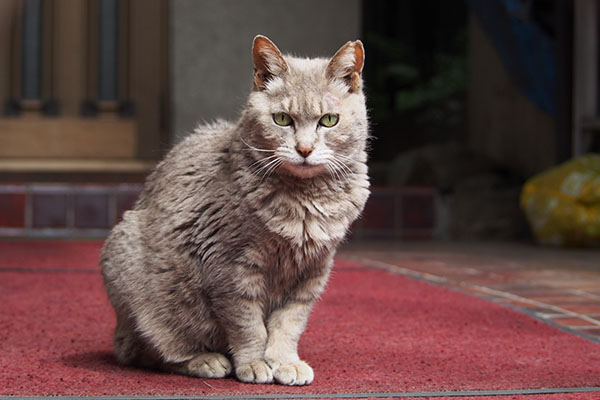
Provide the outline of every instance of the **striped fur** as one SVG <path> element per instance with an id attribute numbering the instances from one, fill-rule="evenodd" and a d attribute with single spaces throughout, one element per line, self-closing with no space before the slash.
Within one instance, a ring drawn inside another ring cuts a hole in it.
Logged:
<path id="1" fill-rule="evenodd" d="M 301 59 L 282 55 L 268 39 L 258 36 L 254 44 L 255 81 L 257 72 L 263 80 L 256 83 L 238 123 L 221 121 L 198 127 L 192 135 L 173 148 L 148 178 L 143 191 L 133 210 L 127 212 L 108 238 L 102 251 L 101 264 L 107 292 L 117 315 L 114 343 L 116 356 L 121 363 L 153 367 L 199 377 L 222 377 L 234 373 L 240 381 L 257 383 L 308 384 L 313 380 L 313 370 L 298 357 L 297 346 L 313 304 L 326 285 L 336 247 L 344 237 L 350 225 L 360 214 L 369 194 L 366 162 L 367 120 L 362 83 L 345 75 L 362 71 L 362 59 L 356 60 L 355 54 L 363 55 L 361 42 L 350 42 L 344 46 L 350 54 L 336 57 L 343 65 L 338 66 L 326 59 Z M 339 114 L 339 123 L 330 129 L 319 126 L 318 121 L 325 112 Z M 295 119 L 292 127 L 275 125 L 272 114 L 285 111 Z M 295 147 L 300 142 L 313 148 L 313 153 L 299 164 Z M 273 59 L 279 64 L 261 75 L 260 68 L 268 68 Z M 269 46 L 267 51 L 256 46 Z M 266 54 L 268 59 L 255 59 Z"/>

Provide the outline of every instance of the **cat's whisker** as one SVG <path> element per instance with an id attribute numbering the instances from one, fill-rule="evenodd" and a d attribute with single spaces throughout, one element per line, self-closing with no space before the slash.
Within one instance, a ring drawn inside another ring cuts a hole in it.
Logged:
<path id="1" fill-rule="evenodd" d="M 355 162 L 356 160 L 354 158 L 341 154 L 335 154 L 335 157 L 339 157 L 343 159 L 345 159 L 351 162 Z"/>
<path id="2" fill-rule="evenodd" d="M 266 163 L 256 170 L 257 173 L 260 173 L 269 168 L 273 163 L 277 162 L 279 158 L 277 157 L 274 158 Z"/>
<path id="3" fill-rule="evenodd" d="M 326 163 L 326 164 L 332 172 L 332 174 L 338 185 L 341 185 L 347 176 L 346 175 L 340 168 L 336 166 L 332 159 L 329 159 L 330 162 Z"/>
<path id="4" fill-rule="evenodd" d="M 334 152 L 333 157 L 339 161 L 344 162 L 345 166 L 346 164 L 345 160 L 346 161 L 349 162 L 353 162 L 357 161 L 353 158 L 342 154 L 336 153 L 335 154 Z"/>
<path id="5" fill-rule="evenodd" d="M 277 157 L 272 160 L 271 160 L 266 164 L 261 167 L 256 171 L 257 175 L 262 173 L 261 178 L 261 182 L 271 174 L 283 161 L 280 157 L 276 156 Z"/>
<path id="6" fill-rule="evenodd" d="M 328 163 L 325 164 L 325 165 L 330 174 L 336 183 L 339 185 L 341 184 L 341 181 L 338 173 L 335 168 Z"/>
<path id="7" fill-rule="evenodd" d="M 268 178 L 283 162 L 283 160 L 279 158 L 280 159 L 275 160 L 275 162 L 273 163 L 269 163 L 271 164 L 270 166 L 265 172 L 261 178 L 261 184 L 263 180 Z"/>
<path id="8" fill-rule="evenodd" d="M 241 141 L 251 150 L 261 152 L 269 152 L 274 153 L 275 151 L 276 150 L 262 149 L 258 148 L 247 143 L 242 136 L 243 135 L 239 135 Z"/>
<path id="9" fill-rule="evenodd" d="M 344 160 L 337 157 L 342 155 L 337 155 L 339 156 L 334 156 L 334 159 L 336 159 L 348 173 L 350 175 L 351 175 L 355 172 L 350 167 L 347 162 L 342 161 Z M 354 162 L 354 160 L 347 158 L 349 161 Z"/>
<path id="10" fill-rule="evenodd" d="M 249 168 L 253 168 L 253 167 L 266 162 L 273 159 L 279 157 L 276 155 L 271 155 L 257 160 L 249 166 Z"/>
<path id="11" fill-rule="evenodd" d="M 339 160 L 334 157 L 332 157 L 331 159 L 330 157 L 330 162 L 335 169 L 343 176 L 344 180 L 345 180 L 352 174 L 352 170 L 348 167 L 340 160 Z"/>

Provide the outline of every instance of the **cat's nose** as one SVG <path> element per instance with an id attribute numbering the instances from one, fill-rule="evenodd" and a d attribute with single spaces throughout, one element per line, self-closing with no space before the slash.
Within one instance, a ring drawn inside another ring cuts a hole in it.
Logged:
<path id="1" fill-rule="evenodd" d="M 305 158 L 309 157 L 313 150 L 312 148 L 300 147 L 296 147 L 296 152 L 297 150 L 298 154 Z"/>

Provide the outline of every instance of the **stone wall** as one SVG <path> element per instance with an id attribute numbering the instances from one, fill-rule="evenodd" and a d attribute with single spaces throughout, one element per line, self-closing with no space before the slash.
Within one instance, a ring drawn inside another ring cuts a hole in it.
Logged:
<path id="1" fill-rule="evenodd" d="M 330 56 L 346 41 L 360 38 L 360 0 L 260 0 L 250 1 L 228 0 L 172 0 L 170 12 L 171 25 L 170 29 L 172 140 L 176 141 L 182 138 L 200 121 L 209 121 L 219 117 L 230 119 L 238 117 L 251 86 L 252 64 L 250 55 L 252 39 L 257 34 L 263 34 L 272 39 L 282 51 L 303 56 Z"/>

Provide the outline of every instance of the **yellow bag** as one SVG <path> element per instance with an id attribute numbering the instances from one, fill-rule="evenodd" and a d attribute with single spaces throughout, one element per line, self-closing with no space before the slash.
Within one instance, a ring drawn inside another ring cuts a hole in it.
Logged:
<path id="1" fill-rule="evenodd" d="M 538 241 L 543 244 L 574 246 L 600 246 L 600 155 L 590 154 L 579 158 L 574 159 L 533 177 L 525 183 L 520 200 L 520 204 Z"/>

